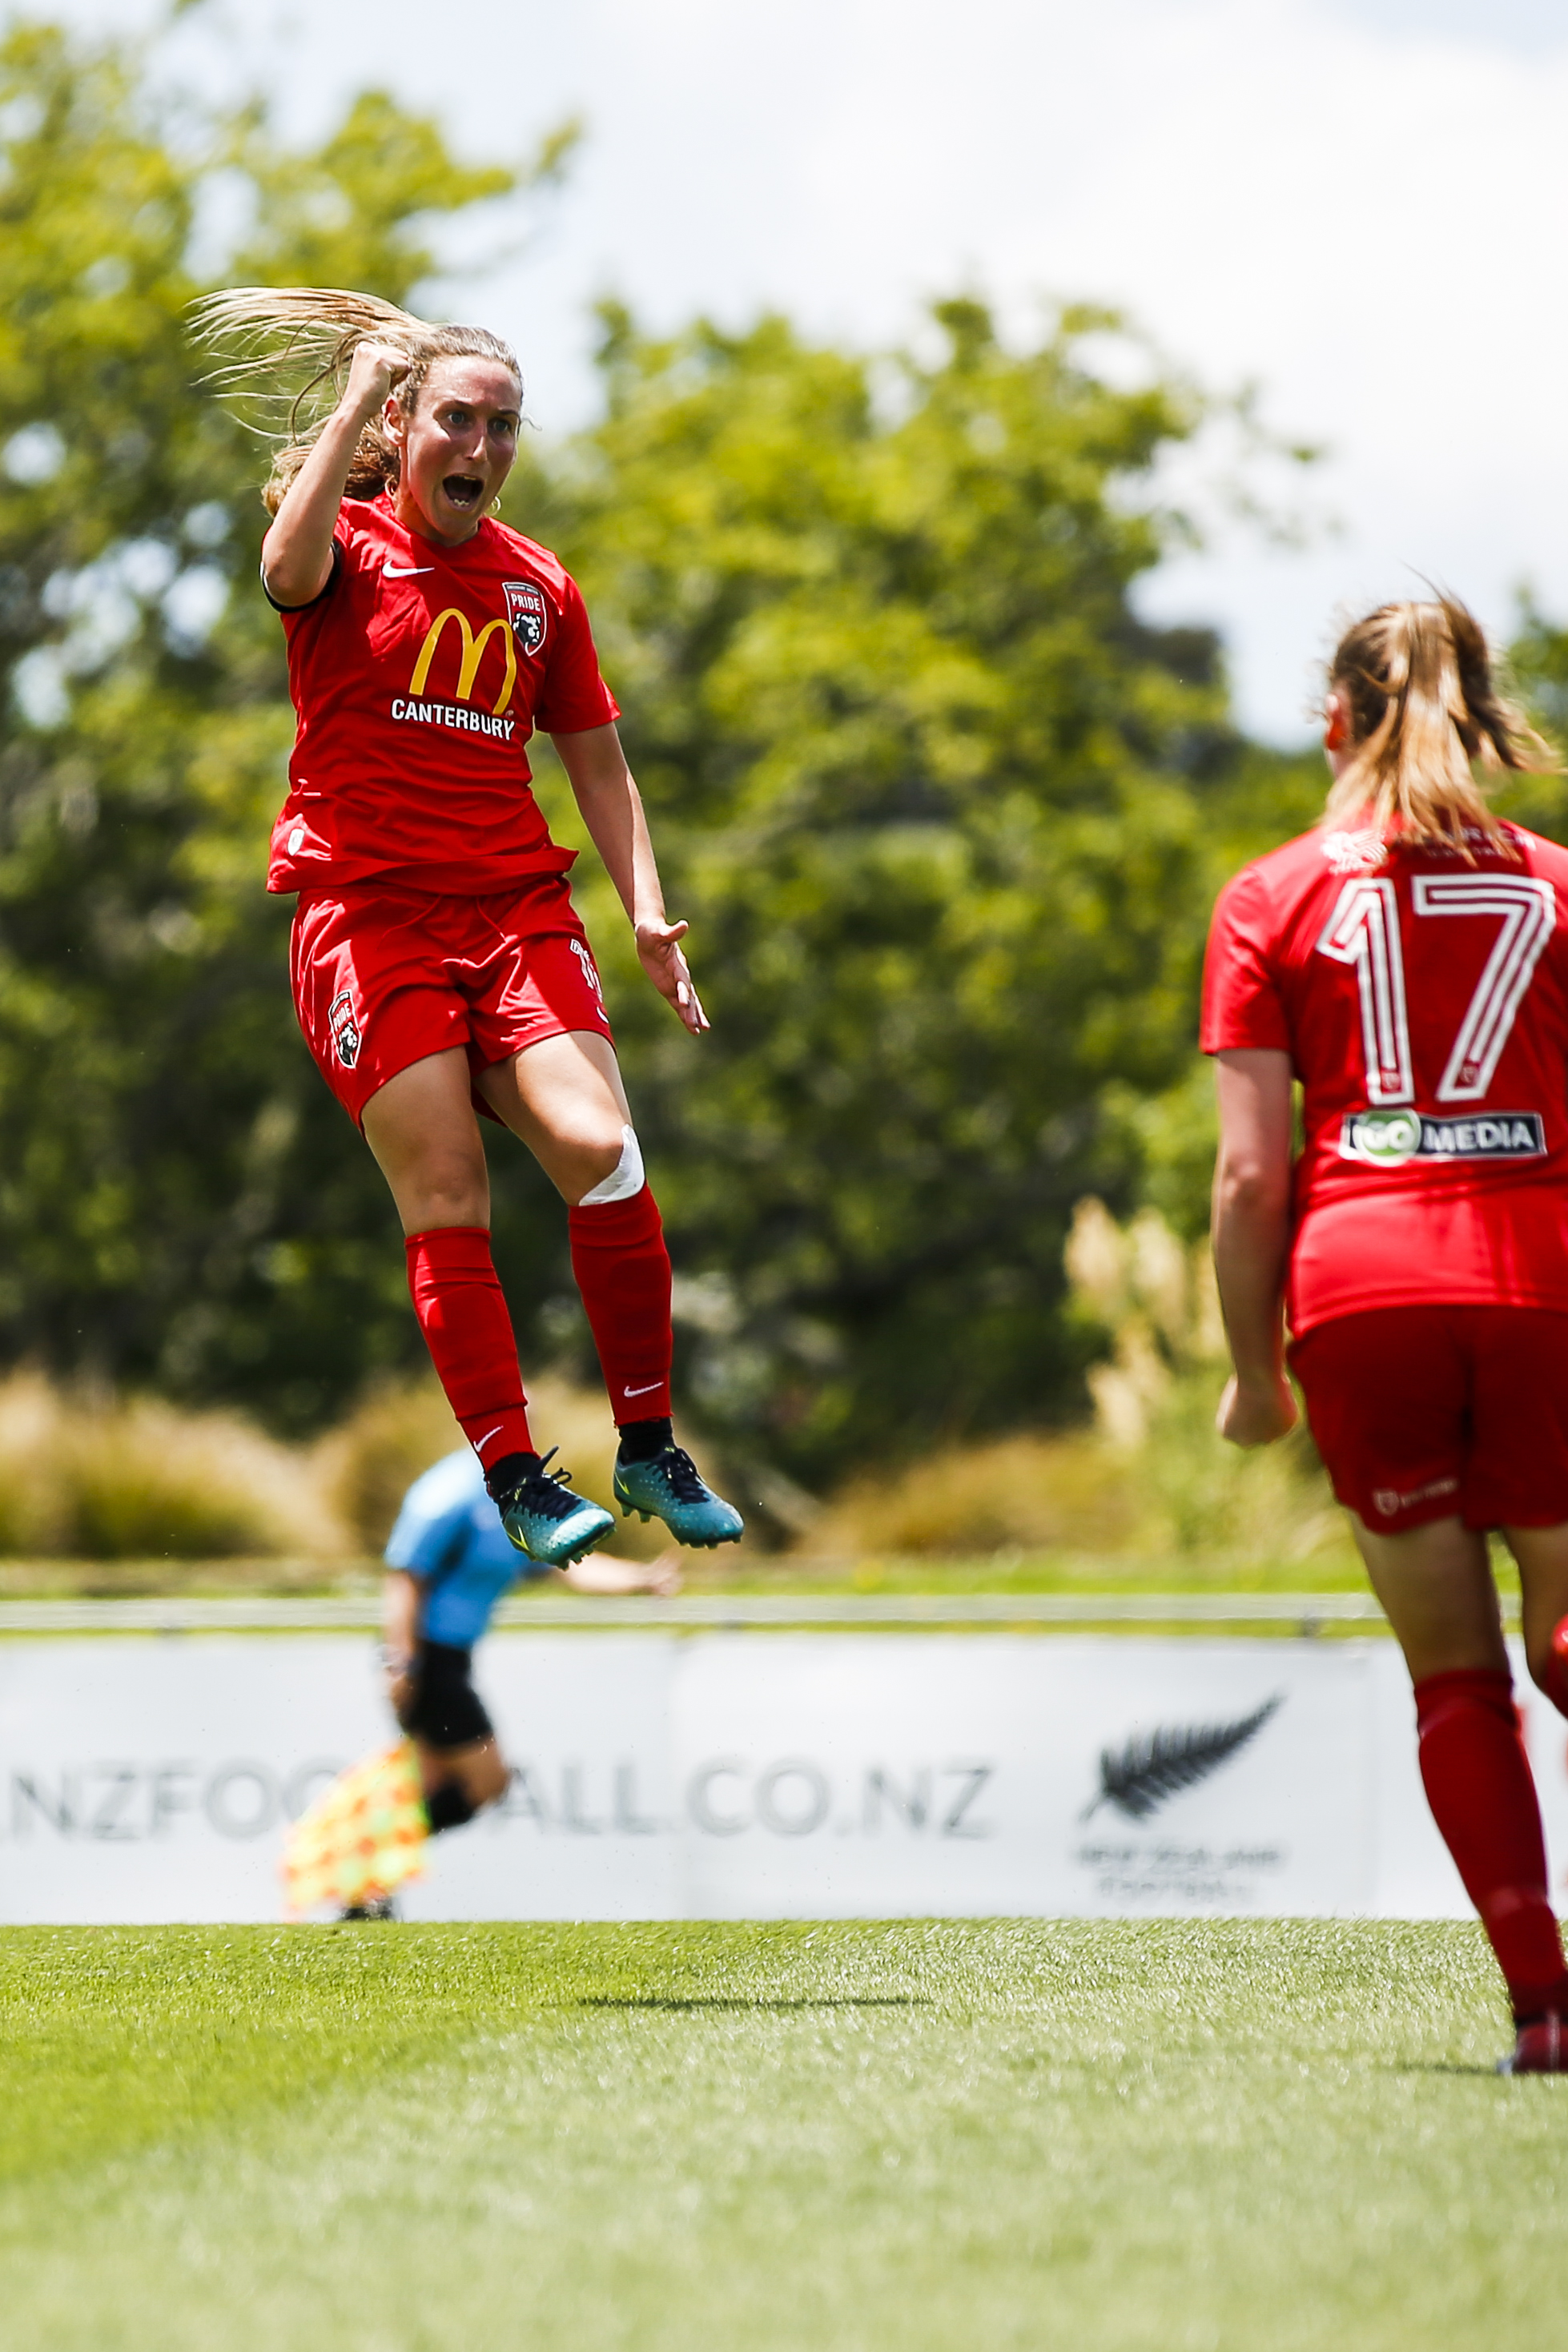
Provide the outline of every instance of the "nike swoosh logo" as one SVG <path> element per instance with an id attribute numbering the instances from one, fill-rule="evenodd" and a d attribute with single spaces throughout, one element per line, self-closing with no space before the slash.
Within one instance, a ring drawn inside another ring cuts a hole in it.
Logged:
<path id="1" fill-rule="evenodd" d="M 624 1389 L 623 1392 L 626 1397 L 630 1398 L 652 1392 L 663 1386 L 663 1381 L 655 1381 L 637 1387 L 628 1387 Z"/>
<path id="2" fill-rule="evenodd" d="M 497 1435 L 500 1433 L 505 1424 L 499 1424 L 479 1440 L 474 1441 L 474 1450 L 482 1457 L 483 1448 Z"/>
<path id="3" fill-rule="evenodd" d="M 389 562 L 384 565 L 384 576 L 390 577 L 417 576 L 433 572 L 436 567 L 407 567 L 395 565 Z"/>

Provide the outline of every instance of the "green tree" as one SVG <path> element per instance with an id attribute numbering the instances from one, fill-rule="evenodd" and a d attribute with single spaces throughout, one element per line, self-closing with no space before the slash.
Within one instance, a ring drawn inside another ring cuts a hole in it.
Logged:
<path id="1" fill-rule="evenodd" d="M 1087 1339 L 1062 1312 L 1061 1246 L 1075 1200 L 1191 1186 L 1186 1083 L 1202 934 L 1219 866 L 1287 774 L 1235 738 L 1213 636 L 1142 625 L 1131 593 L 1183 527 L 1157 503 L 1156 467 L 1202 412 L 1180 385 L 1116 392 L 1087 362 L 1102 315 L 1071 312 L 1033 350 L 1008 352 L 973 300 L 939 306 L 940 356 L 854 357 L 808 345 L 776 319 L 731 337 L 701 324 L 664 343 L 606 314 L 603 424 L 520 467 L 510 513 L 579 570 L 718 1027 L 693 1047 L 643 986 L 592 860 L 581 871 L 679 1263 L 684 1392 L 745 1452 L 818 1482 L 856 1456 L 1069 1409 Z M 460 167 L 431 125 L 368 93 L 317 151 L 287 152 L 255 109 L 170 136 L 140 53 L 25 24 L 0 46 L 0 1356 L 249 1403 L 305 1427 L 379 1369 L 420 1360 L 384 1188 L 313 1072 L 287 1009 L 287 908 L 263 895 L 264 849 L 291 730 L 279 633 L 254 584 L 264 453 L 200 383 L 184 333 L 194 227 L 216 173 L 247 187 L 252 223 L 226 276 L 357 285 L 407 301 L 432 267 L 427 224 L 554 169 L 565 133 L 522 171 Z M 515 1146 L 497 1152 L 499 1250 L 529 1359 L 580 1338 L 557 1203 Z"/>
<path id="2" fill-rule="evenodd" d="M 1040 1419 L 1077 1402 L 1080 1342 L 1062 1315 L 1061 1248 L 1074 1202 L 1088 1190 L 1127 1202 L 1142 1150 L 1125 1103 L 1169 1086 L 1188 1065 L 1213 853 L 1205 832 L 1241 765 L 1213 636 L 1142 625 L 1129 596 L 1181 527 L 1154 503 L 1152 469 L 1200 413 L 1179 386 L 1113 391 L 1079 357 L 1102 315 L 1069 312 L 1035 350 L 1008 352 L 974 300 L 940 304 L 942 355 L 879 362 L 806 346 L 777 318 L 735 337 L 701 324 L 670 342 L 647 340 L 619 310 L 605 313 L 604 424 L 516 486 L 513 519 L 562 549 L 584 583 L 637 772 L 716 1027 L 694 1048 L 628 987 L 616 1009 L 682 1279 L 686 1376 L 707 1417 L 814 1481 L 852 1457 L 978 1426 Z M 596 935 L 627 971 L 612 919 Z"/>
<path id="3" fill-rule="evenodd" d="M 205 145 L 167 135 L 142 53 L 27 23 L 0 44 L 0 1352 L 189 1395 L 242 1397 L 299 1425 L 335 1407 L 379 1364 L 406 1361 L 416 1349 L 384 1187 L 311 1069 L 288 1008 L 287 905 L 264 897 L 265 847 L 292 730 L 279 632 L 255 585 L 265 454 L 201 385 L 185 331 L 193 226 L 213 174 L 247 183 L 254 220 L 235 275 L 358 285 L 403 302 L 432 268 L 428 224 L 522 184 L 526 173 L 457 164 L 433 125 L 367 93 L 317 151 L 283 150 L 257 110 L 207 123 Z M 511 1223 L 525 1248 L 531 1193 Z"/>
<path id="4" fill-rule="evenodd" d="M 1521 602 L 1516 635 L 1509 648 L 1504 674 L 1506 682 L 1527 705 L 1536 724 L 1559 751 L 1568 756 L 1568 629 L 1552 622 L 1528 596 Z M 1545 836 L 1568 843 L 1568 779 L 1561 773 L 1511 777 L 1493 791 L 1494 803 L 1500 811 Z"/>

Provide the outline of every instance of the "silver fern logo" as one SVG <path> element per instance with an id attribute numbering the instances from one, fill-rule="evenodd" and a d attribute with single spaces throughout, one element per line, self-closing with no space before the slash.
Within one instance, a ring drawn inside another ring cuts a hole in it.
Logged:
<path id="1" fill-rule="evenodd" d="M 1147 1820 L 1174 1795 L 1204 1780 L 1240 1752 L 1252 1740 L 1284 1703 L 1284 1694 L 1275 1695 L 1247 1717 L 1229 1723 L 1179 1727 L 1163 1727 L 1132 1736 L 1121 1749 L 1102 1748 L 1100 1762 L 1100 1790 L 1080 1817 L 1086 1822 L 1105 1803 L 1136 1822 Z"/>

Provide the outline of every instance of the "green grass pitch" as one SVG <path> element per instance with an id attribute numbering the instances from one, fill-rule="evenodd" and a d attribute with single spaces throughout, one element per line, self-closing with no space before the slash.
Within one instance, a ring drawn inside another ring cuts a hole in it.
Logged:
<path id="1" fill-rule="evenodd" d="M 0 1930 L 0 2337 L 20 2352 L 1277 2352 L 1457 2347 L 1539 2352 L 1564 2342 L 1568 2080 L 1497 2080 L 1489 2070 L 1508 2034 L 1489 1958 L 1469 1927 L 1300 1923 L 923 1923 Z"/>

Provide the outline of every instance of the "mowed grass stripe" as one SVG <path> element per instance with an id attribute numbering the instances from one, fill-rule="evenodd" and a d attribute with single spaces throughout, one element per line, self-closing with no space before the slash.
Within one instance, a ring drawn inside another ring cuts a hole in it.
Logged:
<path id="1" fill-rule="evenodd" d="M 1297 2352 L 1326 2345 L 1537 2347 L 1555 2340 L 1568 2138 L 1568 2082 L 1499 2082 L 1489 2071 L 1507 2032 L 1485 1948 L 1469 1927 L 1263 1923 L 1010 1923 L 5 1932 L 5 2116 L 47 2105 L 0 2200 L 0 2278 L 10 2342 L 59 2352 L 330 2346 L 352 2352 L 814 2347 L 1086 2347 Z"/>
<path id="2" fill-rule="evenodd" d="M 513 2014 L 530 1992 L 521 1958 L 505 1941 L 459 1929 L 401 1929 L 383 1937 L 356 1928 L 0 1928 L 0 2182 L 34 2177 L 56 2165 L 79 2166 L 217 2124 L 227 2135 L 252 2115 L 289 2102 L 316 2100 L 347 2077 L 356 2087 L 383 2068 L 398 2069 L 448 2049 L 486 2017 Z"/>

